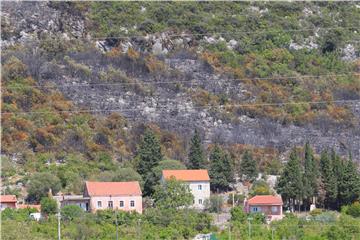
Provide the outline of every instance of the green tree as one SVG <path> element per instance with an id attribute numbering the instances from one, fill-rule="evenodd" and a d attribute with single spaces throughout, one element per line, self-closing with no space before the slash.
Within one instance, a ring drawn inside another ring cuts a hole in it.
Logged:
<path id="1" fill-rule="evenodd" d="M 239 222 L 241 223 L 245 223 L 247 220 L 247 215 L 244 210 L 242 206 L 239 206 L 232 208 L 230 212 L 231 216 L 231 221 Z"/>
<path id="2" fill-rule="evenodd" d="M 223 191 L 229 189 L 229 184 L 234 181 L 233 180 L 233 176 L 232 165 L 231 161 L 230 156 L 226 153 L 217 145 L 216 144 L 210 155 L 210 171 L 209 171 L 211 187 L 213 191 Z"/>
<path id="3" fill-rule="evenodd" d="M 159 163 L 163 158 L 163 156 L 161 152 L 161 148 L 160 143 L 158 139 L 153 132 L 149 128 L 145 132 L 138 151 L 139 164 L 138 165 L 138 171 L 142 176 L 144 180 L 144 195 L 150 195 L 153 193 L 155 184 L 153 181 L 155 178 L 153 170 Z"/>
<path id="4" fill-rule="evenodd" d="M 250 151 L 246 150 L 242 157 L 242 159 L 240 165 L 240 170 L 242 178 L 245 181 L 253 181 L 258 175 L 258 173 L 256 161 L 255 162 Z"/>
<path id="5" fill-rule="evenodd" d="M 218 195 L 211 195 L 210 198 L 205 200 L 205 209 L 210 212 L 216 213 L 220 213 L 222 211 L 223 207 L 224 200 L 222 196 Z"/>
<path id="6" fill-rule="evenodd" d="M 200 135 L 197 129 L 195 129 L 194 135 L 191 140 L 191 144 L 188 159 L 188 168 L 191 169 L 201 169 L 205 168 L 205 158 L 202 146 Z"/>
<path id="7" fill-rule="evenodd" d="M 318 189 L 317 182 L 318 170 L 315 158 L 314 157 L 313 151 L 308 141 L 305 145 L 304 174 L 303 180 L 304 190 L 304 197 L 305 201 L 309 203 L 312 202 L 312 198 L 316 196 L 317 192 L 317 187 Z"/>
<path id="8" fill-rule="evenodd" d="M 269 185 L 268 185 L 266 181 L 262 180 L 259 180 L 254 182 L 250 190 L 250 194 L 251 196 L 260 195 L 271 195 L 272 193 L 272 192 Z"/>
<path id="9" fill-rule="evenodd" d="M 47 172 L 42 172 L 44 173 L 37 173 L 30 177 L 28 185 L 27 184 L 28 195 L 27 199 L 31 202 L 39 202 L 41 198 L 47 196 L 50 189 L 51 189 L 52 193 L 55 194 L 61 189 L 61 185 L 60 181 L 58 177 L 52 174 Z"/>
<path id="10" fill-rule="evenodd" d="M 351 204 L 352 203 L 360 198 L 360 178 L 359 173 L 357 169 L 356 165 L 352 160 L 350 156 L 349 159 L 345 161 L 344 161 L 343 165 L 344 163 L 342 178 L 338 180 L 338 198 L 340 202 L 340 206 L 343 205 Z"/>
<path id="11" fill-rule="evenodd" d="M 52 198 L 47 197 L 43 197 L 45 198 L 42 198 L 40 203 L 41 205 L 41 212 L 46 215 L 53 214 L 55 214 L 57 212 L 58 206 L 56 200 Z"/>
<path id="12" fill-rule="evenodd" d="M 327 151 L 326 150 L 321 153 L 320 164 L 321 179 L 325 193 L 324 205 L 328 208 L 336 207 L 336 203 L 338 194 L 338 189 L 336 176 L 334 176 L 333 162 L 331 160 L 329 155 Z"/>
<path id="13" fill-rule="evenodd" d="M 135 181 L 142 182 L 142 178 L 140 174 L 136 172 L 133 168 L 127 167 L 125 168 L 121 168 L 115 171 L 113 176 L 112 181 Z"/>
<path id="14" fill-rule="evenodd" d="M 167 209 L 170 208 L 174 209 L 180 207 L 186 207 L 190 206 L 193 202 L 193 196 L 191 192 L 188 184 L 178 181 L 174 178 L 165 181 L 162 185 L 158 185 L 153 195 L 155 202 L 156 207 Z"/>
<path id="15" fill-rule="evenodd" d="M 63 218 L 64 219 L 70 221 L 71 221 L 82 216 L 84 214 L 84 210 L 79 206 L 75 205 L 66 205 L 68 206 L 64 206 L 61 210 L 61 214 Z"/>
<path id="16" fill-rule="evenodd" d="M 295 206 L 295 200 L 297 200 L 300 208 L 300 201 L 302 197 L 303 193 L 303 186 L 301 168 L 299 157 L 297 152 L 295 148 L 293 148 L 290 154 L 289 160 L 286 165 L 283 172 L 280 177 L 277 186 L 277 192 L 281 194 L 282 198 L 286 200 L 290 205 Z"/>

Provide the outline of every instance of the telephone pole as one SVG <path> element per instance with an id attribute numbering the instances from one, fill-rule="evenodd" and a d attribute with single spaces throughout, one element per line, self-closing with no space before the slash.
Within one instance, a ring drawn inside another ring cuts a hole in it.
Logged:
<path id="1" fill-rule="evenodd" d="M 60 208 L 57 215 L 58 223 L 58 240 L 61 240 L 61 221 L 60 223 L 61 219 Z"/>

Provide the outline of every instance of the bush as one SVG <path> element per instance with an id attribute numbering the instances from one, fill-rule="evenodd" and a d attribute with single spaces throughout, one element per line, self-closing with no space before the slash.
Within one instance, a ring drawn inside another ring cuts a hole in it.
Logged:
<path id="1" fill-rule="evenodd" d="M 46 215 L 55 214 L 57 212 L 58 206 L 56 200 L 48 197 L 43 197 L 45 198 L 42 198 L 40 203 L 41 205 L 41 212 Z"/>
<path id="2" fill-rule="evenodd" d="M 42 172 L 44 173 L 37 173 L 30 177 L 29 182 L 27 187 L 28 191 L 28 197 L 27 197 L 30 202 L 36 202 L 40 201 L 41 198 L 47 196 L 48 193 L 51 188 L 52 193 L 55 194 L 61 189 L 61 184 L 59 178 L 50 173 L 46 172 Z"/>
<path id="3" fill-rule="evenodd" d="M 247 219 L 247 215 L 244 210 L 242 206 L 238 206 L 233 208 L 232 208 L 230 212 L 231 216 L 231 221 L 243 223 L 245 223 Z"/>
<path id="4" fill-rule="evenodd" d="M 84 211 L 80 206 L 74 205 L 66 205 L 68 206 L 64 206 L 61 210 L 61 213 L 62 217 L 66 220 L 71 221 L 82 216 L 84 212 Z"/>
<path id="5" fill-rule="evenodd" d="M 205 209 L 210 212 L 219 213 L 222 211 L 224 201 L 222 196 L 218 195 L 212 195 L 211 194 L 210 199 L 206 199 L 204 205 L 205 205 Z"/>
<path id="6" fill-rule="evenodd" d="M 317 209 L 312 210 L 310 213 L 310 215 L 314 217 L 319 215 L 324 211 L 321 209 L 315 208 Z"/>
<path id="7" fill-rule="evenodd" d="M 359 202 L 355 202 L 349 206 L 348 207 L 346 211 L 346 214 L 351 215 L 351 216 L 356 218 L 360 217 L 360 204 Z"/>
<path id="8" fill-rule="evenodd" d="M 235 194 L 234 197 L 235 206 L 239 206 L 243 204 L 245 197 L 244 195 L 240 194 Z M 232 194 L 230 194 L 228 199 L 227 202 L 228 204 L 232 205 L 233 203 L 233 198 Z"/>

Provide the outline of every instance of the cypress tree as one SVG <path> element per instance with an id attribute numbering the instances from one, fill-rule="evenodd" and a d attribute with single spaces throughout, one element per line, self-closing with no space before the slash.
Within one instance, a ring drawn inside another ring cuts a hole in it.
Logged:
<path id="1" fill-rule="evenodd" d="M 205 168 L 205 157 L 203 152 L 201 140 L 199 132 L 195 128 L 194 135 L 191 140 L 191 144 L 188 159 L 188 168 L 191 169 L 201 169 Z"/>
<path id="2" fill-rule="evenodd" d="M 149 128 L 145 132 L 138 151 L 139 164 L 138 165 L 138 171 L 142 176 L 145 182 L 144 187 L 144 191 L 145 195 L 150 195 L 154 190 L 154 185 L 156 185 L 153 171 L 154 167 L 156 167 L 163 158 L 163 156 L 161 152 L 161 148 L 160 143 L 158 139 L 153 132 Z"/>
<path id="3" fill-rule="evenodd" d="M 290 153 L 289 160 L 286 165 L 283 172 L 280 177 L 277 186 L 277 191 L 282 195 L 283 199 L 288 202 L 294 207 L 295 204 L 295 200 L 297 200 L 300 207 L 300 200 L 302 199 L 303 191 L 303 186 L 301 169 L 300 160 L 295 148 Z"/>
<path id="4" fill-rule="evenodd" d="M 350 155 L 349 159 L 344 162 L 343 173 L 341 180 L 338 183 L 338 194 L 339 204 L 340 206 L 345 205 L 351 204 L 352 203 L 360 197 L 360 179 L 359 174 L 357 170 L 357 168 L 353 161 L 352 160 Z"/>
<path id="5" fill-rule="evenodd" d="M 313 151 L 309 143 L 307 141 L 304 148 L 305 148 L 304 171 L 303 183 L 304 191 L 304 198 L 307 203 L 312 202 L 312 197 L 316 196 L 317 192 L 318 185 L 317 181 L 318 171 L 316 162 L 314 156 Z"/>
<path id="6" fill-rule="evenodd" d="M 337 180 L 335 176 L 334 175 L 334 169 L 332 163 L 332 162 L 327 151 L 323 151 L 321 154 L 320 163 L 321 174 L 321 178 L 323 183 L 325 193 L 325 197 L 324 201 L 325 207 L 330 208 L 328 207 L 332 208 L 335 207 L 336 202 L 338 193 L 337 184 Z"/>
<path id="7" fill-rule="evenodd" d="M 240 169 L 241 175 L 243 180 L 247 181 L 251 181 L 255 180 L 258 174 L 256 162 L 253 158 L 251 152 L 249 152 L 248 150 L 243 154 L 241 163 L 240 164 Z"/>
<path id="8" fill-rule="evenodd" d="M 210 157 L 210 168 L 209 172 L 211 185 L 211 189 L 214 191 L 221 191 L 226 190 L 229 188 L 229 184 L 233 181 L 232 168 L 231 160 L 228 154 L 223 152 L 223 150 L 217 145 L 215 145 L 215 146 L 211 152 Z"/>

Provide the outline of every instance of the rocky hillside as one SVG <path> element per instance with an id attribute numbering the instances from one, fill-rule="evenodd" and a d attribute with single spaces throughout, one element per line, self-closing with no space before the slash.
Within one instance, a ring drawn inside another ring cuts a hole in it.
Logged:
<path id="1" fill-rule="evenodd" d="M 331 147 L 344 156 L 350 152 L 355 160 L 360 160 L 360 79 L 359 40 L 360 6 L 354 3 L 225 3 L 157 3 L 88 3 L 12 2 L 2 4 L 2 64 L 10 69 L 4 79 L 3 111 L 11 112 L 16 116 L 32 111 L 31 117 L 24 116 L 29 121 L 50 108 L 36 106 L 35 98 L 27 98 L 21 107 L 14 107 L 14 101 L 5 97 L 15 95 L 20 83 L 24 95 L 30 86 L 45 95 L 55 92 L 65 97 L 52 98 L 52 110 L 61 115 L 75 111 L 102 117 L 115 113 L 124 116 L 130 126 L 150 123 L 186 142 L 195 128 L 199 128 L 207 145 L 216 142 L 229 146 L 238 145 L 249 145 L 259 148 L 267 148 L 284 153 L 292 147 L 309 141 L 318 151 Z M 12 77 L 14 62 L 24 66 L 23 78 L 32 77 L 32 81 L 20 82 L 18 76 Z M 186 153 L 169 155 L 184 160 Z M 136 147 L 126 149 L 130 159 Z M 5 154 L 14 153 L 14 149 L 7 148 Z M 186 145 L 181 145 L 182 151 L 186 151 Z M 71 107 L 63 106 L 71 101 Z M 117 157 L 125 153 L 117 152 Z"/>

